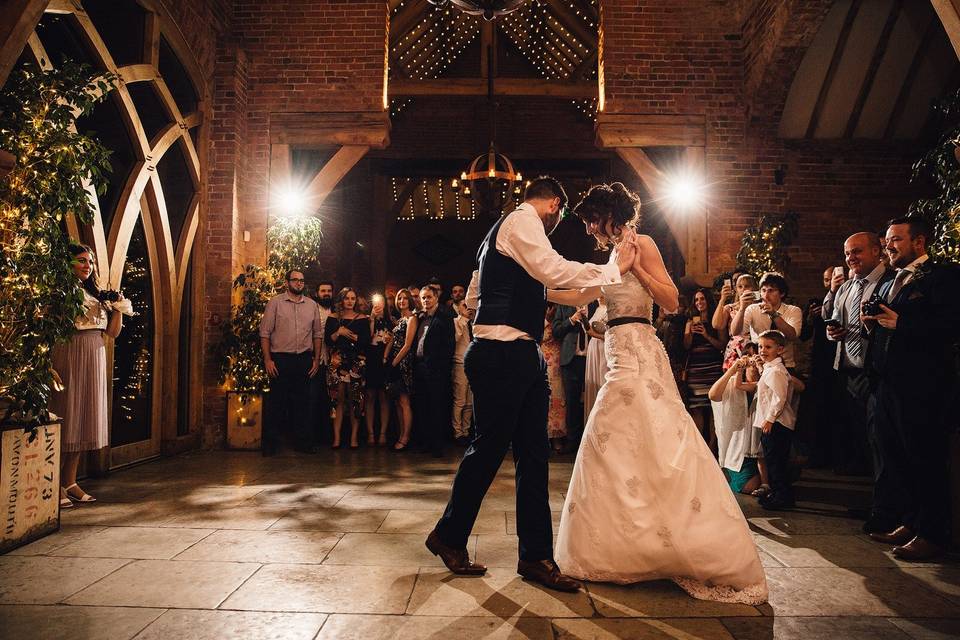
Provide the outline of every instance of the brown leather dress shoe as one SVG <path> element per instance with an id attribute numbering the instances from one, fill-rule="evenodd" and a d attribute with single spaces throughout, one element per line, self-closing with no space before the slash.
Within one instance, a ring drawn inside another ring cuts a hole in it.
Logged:
<path id="1" fill-rule="evenodd" d="M 888 533 L 871 533 L 870 538 L 878 542 L 895 545 L 903 545 L 907 543 L 916 536 L 910 529 L 905 526 L 900 526 Z"/>
<path id="2" fill-rule="evenodd" d="M 485 574 L 487 567 L 481 564 L 471 562 L 466 549 L 457 549 L 444 544 L 435 530 L 429 534 L 425 544 L 429 551 L 440 558 L 448 569 L 455 574 L 477 576 Z"/>
<path id="3" fill-rule="evenodd" d="M 534 562 L 519 560 L 517 572 L 526 579 L 538 583 L 555 590 L 567 592 L 575 592 L 581 589 L 581 583 L 563 574 L 553 560 L 543 560 Z"/>
<path id="4" fill-rule="evenodd" d="M 921 562 L 934 560 L 944 555 L 945 551 L 942 547 L 918 536 L 905 544 L 893 548 L 893 555 L 900 559 L 913 562 Z"/>

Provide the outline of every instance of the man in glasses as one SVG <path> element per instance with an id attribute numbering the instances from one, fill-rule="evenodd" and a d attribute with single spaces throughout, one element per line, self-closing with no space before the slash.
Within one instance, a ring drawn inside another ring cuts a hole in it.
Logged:
<path id="1" fill-rule="evenodd" d="M 303 272 L 291 269 L 286 275 L 286 291 L 274 297 L 267 303 L 260 325 L 260 337 L 265 369 L 270 379 L 270 390 L 267 396 L 262 435 L 262 452 L 264 456 L 275 455 L 279 442 L 280 425 L 289 424 L 296 438 L 295 447 L 308 452 L 313 444 L 309 428 L 309 381 L 321 367 L 323 333 L 319 305 L 304 294 L 305 284 Z"/>

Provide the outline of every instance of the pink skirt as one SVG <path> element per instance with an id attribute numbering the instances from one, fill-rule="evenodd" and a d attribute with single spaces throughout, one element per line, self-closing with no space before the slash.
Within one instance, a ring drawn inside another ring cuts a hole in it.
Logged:
<path id="1" fill-rule="evenodd" d="M 64 391 L 51 393 L 50 410 L 61 418 L 61 447 L 63 452 L 75 452 L 100 449 L 108 445 L 106 354 L 103 333 L 96 330 L 78 331 L 66 344 L 57 345 L 53 353 L 53 364 L 65 387 Z"/>

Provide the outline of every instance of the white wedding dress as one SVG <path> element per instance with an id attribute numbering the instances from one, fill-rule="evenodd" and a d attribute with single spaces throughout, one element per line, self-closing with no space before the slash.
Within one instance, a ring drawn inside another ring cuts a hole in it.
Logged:
<path id="1" fill-rule="evenodd" d="M 578 579 L 622 583 L 670 578 L 695 598 L 715 601 L 759 604 L 767 601 L 767 584 L 758 554 L 744 516 L 719 467 L 686 410 L 673 377 L 665 349 L 650 324 L 632 323 L 610 327 L 605 334 L 605 354 L 610 367 L 586 426 L 561 515 L 555 558 L 563 572 Z M 609 320 L 630 315 L 651 319 L 653 299 L 631 272 L 620 285 L 603 287 Z"/>

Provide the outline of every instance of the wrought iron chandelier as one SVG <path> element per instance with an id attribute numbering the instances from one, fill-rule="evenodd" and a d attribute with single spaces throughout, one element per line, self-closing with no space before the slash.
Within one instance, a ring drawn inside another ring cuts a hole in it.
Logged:
<path id="1" fill-rule="evenodd" d="M 494 96 L 494 77 L 492 71 L 488 76 L 488 102 L 491 114 L 490 125 L 490 144 L 487 152 L 476 157 L 470 164 L 467 170 L 461 173 L 459 179 L 452 180 L 451 187 L 457 193 L 471 198 L 481 213 L 498 216 L 521 195 L 522 174 L 516 171 L 513 164 L 507 156 L 497 152 L 495 145 L 498 104 Z M 487 47 L 488 69 L 493 69 L 492 56 L 492 49 Z"/>
<path id="2" fill-rule="evenodd" d="M 440 7 L 451 5 L 456 7 L 465 13 L 472 15 L 478 15 L 489 21 L 495 20 L 498 16 L 506 15 L 518 9 L 526 0 L 427 0 L 431 4 Z"/>

